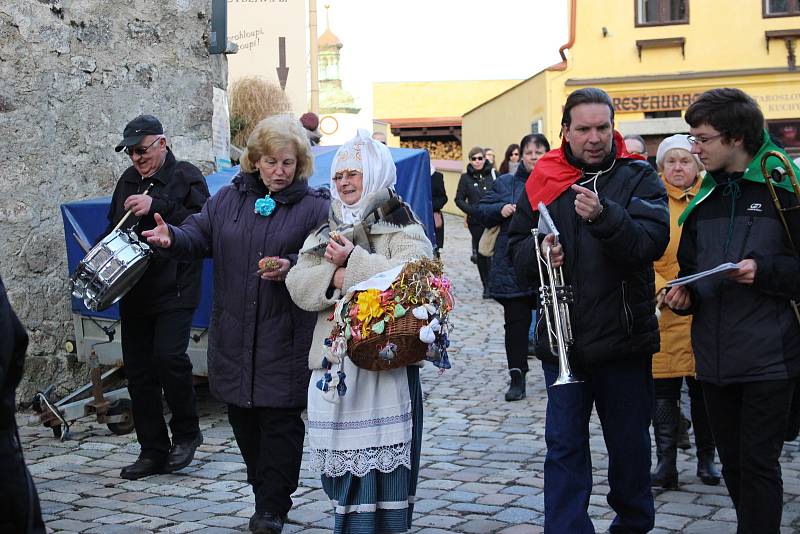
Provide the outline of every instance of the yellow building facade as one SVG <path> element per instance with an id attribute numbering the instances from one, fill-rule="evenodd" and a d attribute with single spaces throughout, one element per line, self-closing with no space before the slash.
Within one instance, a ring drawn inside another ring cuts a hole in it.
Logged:
<path id="1" fill-rule="evenodd" d="M 373 113 L 377 120 L 396 118 L 422 118 L 461 117 L 465 112 L 492 97 L 519 83 L 521 80 L 487 80 L 473 81 L 406 82 L 378 82 L 373 84 Z"/>
<path id="2" fill-rule="evenodd" d="M 458 134 L 460 138 L 461 117 L 464 113 L 492 97 L 519 83 L 521 80 L 469 80 L 465 81 L 400 82 L 377 82 L 373 84 L 373 114 L 376 124 L 376 129 L 386 133 L 389 146 L 400 146 L 400 136 L 392 134 L 392 129 L 397 132 L 398 128 L 439 126 L 445 124 L 458 127 Z"/>
<path id="3" fill-rule="evenodd" d="M 570 41 L 561 49 L 569 49 L 565 61 L 539 73 L 465 113 L 462 119 L 463 146 L 493 146 L 501 150 L 530 132 L 545 133 L 553 146 L 558 146 L 562 107 L 569 93 L 581 87 L 594 86 L 606 90 L 614 101 L 617 127 L 623 134 L 638 134 L 645 137 L 651 157 L 663 137 L 689 130 L 681 115 L 701 92 L 718 87 L 737 87 L 754 97 L 760 104 L 771 132 L 795 155 L 800 155 L 800 71 L 795 70 L 795 42 L 800 39 L 800 9 L 798 3 L 764 0 L 619 0 L 612 1 L 570 0 Z"/>
<path id="4" fill-rule="evenodd" d="M 388 146 L 401 146 L 401 138 L 443 140 L 456 144 L 461 153 L 462 116 L 466 111 L 519 84 L 520 80 L 469 80 L 463 81 L 411 82 L 381 82 L 373 84 L 373 131 L 385 133 Z M 459 178 L 465 167 L 460 160 L 438 159 L 432 153 L 433 163 L 437 170 L 443 173 L 449 201 L 443 210 L 456 214 L 462 214 L 455 205 L 454 198 Z"/>

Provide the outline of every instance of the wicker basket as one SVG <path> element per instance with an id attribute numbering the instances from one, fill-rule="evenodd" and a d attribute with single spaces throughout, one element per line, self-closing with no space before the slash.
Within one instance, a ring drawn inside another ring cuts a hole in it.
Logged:
<path id="1" fill-rule="evenodd" d="M 348 355 L 355 365 L 361 368 L 374 371 L 385 370 L 402 367 L 424 360 L 428 346 L 419 339 L 419 330 L 428 323 L 417 319 L 410 313 L 397 319 L 387 322 L 386 328 L 382 334 L 374 334 L 364 339 L 355 342 L 351 339 L 348 343 Z M 379 357 L 379 352 L 390 342 L 397 346 L 395 358 L 388 360 Z"/>

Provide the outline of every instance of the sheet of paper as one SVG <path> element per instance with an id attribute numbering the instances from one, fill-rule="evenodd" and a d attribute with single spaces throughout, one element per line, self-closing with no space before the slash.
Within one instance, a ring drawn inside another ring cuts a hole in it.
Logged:
<path id="1" fill-rule="evenodd" d="M 685 285 L 706 277 L 738 269 L 738 265 L 733 263 L 728 262 L 719 265 L 713 268 L 708 270 L 683 277 L 667 282 L 667 287 L 671 287 Z"/>
<path id="2" fill-rule="evenodd" d="M 538 226 L 538 231 L 544 235 L 547 235 L 551 233 L 555 235 L 556 239 L 560 236 L 559 232 L 547 208 L 543 202 L 539 202 L 537 207 L 540 214 Z"/>
<path id="3" fill-rule="evenodd" d="M 394 281 L 399 275 L 405 265 L 402 264 L 394 268 L 375 274 L 371 278 L 353 286 L 350 288 L 349 293 L 370 289 L 376 289 L 380 291 L 384 291 L 389 288 Z"/>

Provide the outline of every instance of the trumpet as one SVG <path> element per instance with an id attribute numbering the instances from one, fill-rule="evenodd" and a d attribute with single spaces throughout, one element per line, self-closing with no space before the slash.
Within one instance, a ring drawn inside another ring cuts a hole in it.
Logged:
<path id="1" fill-rule="evenodd" d="M 534 240 L 540 284 L 539 293 L 547 330 L 549 345 L 552 353 L 557 355 L 559 364 L 559 374 L 552 386 L 583 382 L 576 378 L 571 369 L 568 354 L 569 349 L 573 342 L 573 335 L 569 311 L 569 306 L 573 301 L 572 287 L 565 284 L 562 267 L 553 268 L 551 260 L 551 248 L 548 244 L 544 250 L 544 258 L 539 240 L 539 230 L 535 228 L 531 230 Z"/>
<path id="2" fill-rule="evenodd" d="M 794 240 L 786 218 L 786 212 L 800 210 L 800 183 L 794 171 L 791 163 L 783 153 L 778 151 L 766 151 L 762 157 L 760 163 L 762 175 L 769 190 L 772 200 L 788 238 L 791 247 L 794 253 L 798 254 L 798 245 Z M 775 183 L 782 182 L 787 176 L 797 199 L 797 204 L 793 206 L 784 207 L 777 195 L 775 187 Z M 767 162 L 772 156 L 782 162 L 784 170 L 777 168 L 770 172 L 767 168 Z M 799 324 L 800 322 L 800 307 L 797 301 L 789 300 Z"/>

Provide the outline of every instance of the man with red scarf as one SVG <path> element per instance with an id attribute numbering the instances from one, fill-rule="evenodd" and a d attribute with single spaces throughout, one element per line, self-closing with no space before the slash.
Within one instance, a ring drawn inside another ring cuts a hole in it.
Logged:
<path id="1" fill-rule="evenodd" d="M 614 109 L 610 97 L 601 89 L 585 88 L 570 93 L 563 110 L 561 147 L 542 156 L 526 184 L 510 226 L 510 251 L 519 281 L 535 287 L 539 285 L 536 251 L 531 230 L 538 227 L 538 203 L 545 203 L 560 233 L 559 244 L 552 249 L 551 257 L 554 267 L 563 266 L 564 279 L 575 291 L 570 313 L 574 340 L 568 351 L 573 372 L 581 382 L 550 387 L 558 376 L 558 359 L 551 353 L 544 321 L 539 324 L 536 354 L 542 361 L 548 396 L 545 437 L 548 448 L 544 467 L 545 533 L 595 533 L 587 511 L 592 487 L 592 468 L 589 444 L 589 422 L 593 406 L 598 412 L 608 452 L 608 502 L 616 513 L 609 532 L 646 533 L 654 527 L 654 507 L 650 484 L 651 454 L 649 428 L 653 408 L 652 355 L 659 350 L 659 331 L 653 302 L 654 286 L 653 261 L 662 255 L 669 241 L 669 217 L 666 191 L 655 172 L 640 156 L 628 153 L 622 136 L 614 130 Z M 553 243 L 553 234 L 544 237 L 543 250 Z"/>

